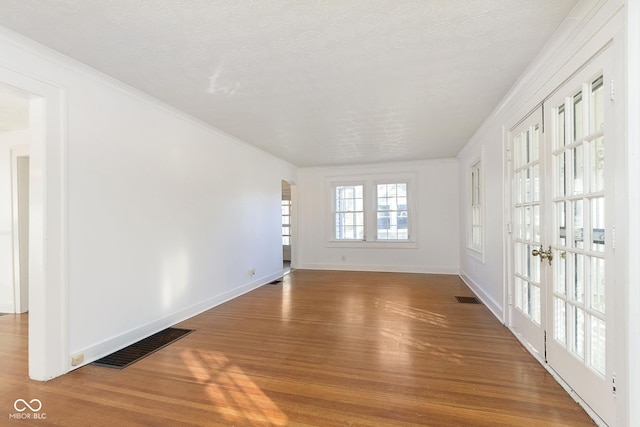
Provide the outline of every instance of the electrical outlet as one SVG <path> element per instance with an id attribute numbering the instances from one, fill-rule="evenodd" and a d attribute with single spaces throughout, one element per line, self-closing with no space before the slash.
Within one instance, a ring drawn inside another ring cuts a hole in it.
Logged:
<path id="1" fill-rule="evenodd" d="M 84 360 L 84 354 L 82 353 L 80 354 L 79 354 L 72 356 L 71 361 L 71 365 L 73 366 L 77 366 L 83 362 Z"/>
<path id="2" fill-rule="evenodd" d="M 256 274 L 256 270 L 257 269 L 253 268 L 249 270 L 248 273 L 249 276 L 252 277 Z"/>

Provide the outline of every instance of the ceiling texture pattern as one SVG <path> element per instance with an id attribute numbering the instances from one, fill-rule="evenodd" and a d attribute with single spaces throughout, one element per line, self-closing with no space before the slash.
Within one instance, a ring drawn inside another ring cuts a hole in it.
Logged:
<path id="1" fill-rule="evenodd" d="M 486 118 L 576 4 L 574 0 L 142 0 L 0 0 L 0 24 L 97 69 L 155 97 L 219 129 L 299 166 L 334 165 L 454 157 Z"/>

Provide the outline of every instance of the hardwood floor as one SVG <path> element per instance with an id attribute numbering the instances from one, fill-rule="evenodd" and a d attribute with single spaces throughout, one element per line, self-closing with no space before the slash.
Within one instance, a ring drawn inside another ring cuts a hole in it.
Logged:
<path id="1" fill-rule="evenodd" d="M 457 303 L 455 295 L 473 295 L 457 276 L 296 270 L 285 277 L 281 284 L 265 286 L 177 325 L 197 331 L 121 371 L 89 365 L 46 383 L 27 380 L 27 316 L 0 316 L 0 425 L 43 426 L 196 426 L 493 426 L 594 425 L 588 416 L 483 305 Z M 45 419 L 13 419 L 15 399 L 40 399 Z"/>

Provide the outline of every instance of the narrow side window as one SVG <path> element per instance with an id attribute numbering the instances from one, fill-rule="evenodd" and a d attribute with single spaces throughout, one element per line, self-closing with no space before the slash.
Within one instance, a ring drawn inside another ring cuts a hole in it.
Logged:
<path id="1" fill-rule="evenodd" d="M 479 160 L 470 167 L 470 220 L 469 247 L 471 249 L 478 252 L 482 252 L 482 248 L 483 244 L 482 239 L 483 224 L 482 205 L 482 186 L 481 161 Z"/>

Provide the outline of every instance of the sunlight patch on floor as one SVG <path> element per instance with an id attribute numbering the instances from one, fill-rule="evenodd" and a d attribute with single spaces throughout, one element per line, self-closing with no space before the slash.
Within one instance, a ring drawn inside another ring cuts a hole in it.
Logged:
<path id="1" fill-rule="evenodd" d="M 395 342 L 401 351 L 403 345 L 425 352 L 431 356 L 445 358 L 453 363 L 460 364 L 462 363 L 463 356 L 459 354 L 455 353 L 444 347 L 431 344 L 427 342 L 418 340 L 414 338 L 409 334 L 408 334 L 394 330 L 385 329 L 380 332 L 382 336 Z M 389 360 L 388 354 L 385 354 L 383 360 Z"/>
<path id="2" fill-rule="evenodd" d="M 231 362 L 224 354 L 217 352 L 205 352 L 189 350 L 182 352 L 182 358 L 196 380 L 204 385 L 211 399 L 212 404 L 220 415 L 231 422 L 241 422 L 253 425 L 264 425 L 283 426 L 288 424 L 288 418 L 251 379 L 241 368 Z"/>
<path id="3" fill-rule="evenodd" d="M 383 301 L 376 298 L 374 302 L 376 307 L 382 305 L 385 311 L 415 320 L 427 323 L 434 326 L 443 327 L 448 327 L 448 322 L 446 316 L 431 312 L 423 309 L 417 308 L 404 304 L 400 304 L 389 301 Z"/>

